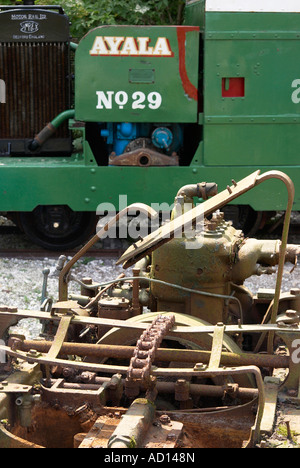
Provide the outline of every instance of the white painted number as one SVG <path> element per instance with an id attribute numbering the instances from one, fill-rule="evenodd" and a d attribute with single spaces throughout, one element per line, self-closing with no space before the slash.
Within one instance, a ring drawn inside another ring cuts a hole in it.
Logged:
<path id="1" fill-rule="evenodd" d="M 152 109 L 157 109 L 161 106 L 162 102 L 162 96 L 159 94 L 161 93 L 153 92 L 148 95 L 148 97 L 149 107 Z"/>
<path id="2" fill-rule="evenodd" d="M 134 92 L 132 96 L 133 100 L 132 109 L 143 109 L 146 107 L 144 103 L 146 99 L 146 95 L 142 92 Z"/>
<path id="3" fill-rule="evenodd" d="M 152 92 L 147 95 L 145 93 L 138 91 L 133 93 L 131 97 L 131 102 L 129 95 L 124 91 L 120 91 L 116 93 L 113 91 L 97 91 L 97 104 L 96 109 L 104 109 L 111 110 L 115 105 L 122 109 L 128 105 L 134 110 L 139 109 L 143 110 L 147 107 L 150 109 L 155 110 L 160 108 L 162 104 L 162 97 L 160 93 L 156 92 Z"/>

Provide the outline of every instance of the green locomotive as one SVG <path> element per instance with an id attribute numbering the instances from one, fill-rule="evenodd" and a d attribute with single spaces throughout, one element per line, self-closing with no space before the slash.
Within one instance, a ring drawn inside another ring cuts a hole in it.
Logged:
<path id="1" fill-rule="evenodd" d="M 185 184 L 215 181 L 221 189 L 255 170 L 279 169 L 290 175 L 294 182 L 296 191 L 294 211 L 300 210 L 299 150 L 300 146 L 300 7 L 295 0 L 186 0 L 184 26 L 112 26 L 100 25 L 75 44 L 70 39 L 68 18 L 60 7 L 37 6 L 29 0 L 20 6 L 0 7 L 0 212 L 12 217 L 36 243 L 50 249 L 71 248 L 83 242 L 92 232 L 98 205 L 106 201 L 118 208 L 120 195 L 126 195 L 128 204 L 138 201 L 148 204 L 172 203 L 172 194 Z M 257 188 L 254 195 L 241 197 L 238 205 L 231 205 L 228 210 L 247 233 L 261 225 L 264 213 L 286 209 L 286 200 L 279 182 L 272 182 Z M 274 188 L 279 195 L 274 199 Z"/>

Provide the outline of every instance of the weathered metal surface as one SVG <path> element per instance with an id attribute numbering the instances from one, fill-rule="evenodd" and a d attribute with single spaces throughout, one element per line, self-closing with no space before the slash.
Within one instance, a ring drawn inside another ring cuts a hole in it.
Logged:
<path id="1" fill-rule="evenodd" d="M 260 429 L 262 434 L 267 434 L 271 435 L 274 428 L 276 412 L 278 396 L 279 390 L 281 383 L 279 378 L 273 377 L 265 377 L 264 381 L 265 391 L 265 404 L 263 417 L 261 423 L 261 427 Z"/>
<path id="2" fill-rule="evenodd" d="M 116 264 L 122 264 L 126 267 L 134 263 L 163 244 L 169 241 L 178 233 L 182 233 L 184 225 L 191 226 L 197 221 L 203 219 L 214 211 L 228 203 L 255 186 L 260 171 L 257 171 L 248 176 L 237 184 L 231 186 L 229 190 L 225 190 L 211 198 L 179 217 L 166 224 L 153 233 L 149 234 L 146 238 L 137 242 L 135 246 L 129 248 L 121 257 Z"/>
<path id="3" fill-rule="evenodd" d="M 125 358 L 130 359 L 133 355 L 135 348 L 131 346 L 91 344 L 89 343 L 71 343 L 65 342 L 61 348 L 61 355 L 72 355 L 102 358 Z M 288 356 L 247 353 L 221 352 L 221 354 L 221 364 L 230 366 L 241 365 L 257 365 L 260 367 L 285 368 L 289 366 L 289 360 Z M 172 349 L 158 348 L 156 352 L 156 357 L 158 361 L 191 362 L 189 363 L 202 362 L 208 364 L 211 357 L 211 351 L 207 350 L 198 350 Z M 16 341 L 13 347 L 22 351 L 29 351 L 33 349 L 43 353 L 47 353 L 52 345 L 52 342 L 32 340 L 21 340 L 17 338 L 11 338 Z"/>
<path id="4" fill-rule="evenodd" d="M 240 183 L 235 182 L 220 196 L 203 203 L 206 215 L 229 198 L 272 178 L 277 178 L 284 182 L 288 190 L 288 205 L 284 225 L 282 242 L 247 239 L 226 222 L 218 211 L 205 221 L 206 231 L 195 236 L 204 244 L 198 249 L 190 249 L 189 255 L 179 246 L 189 240 L 184 231 L 178 240 L 175 235 L 184 222 L 176 204 L 169 224 L 150 236 L 152 258 L 136 264 L 131 277 L 123 275 L 101 284 L 85 278 L 81 281 L 69 274 L 72 266 L 96 242 L 96 236 L 67 263 L 61 258 L 59 270 L 59 300 L 50 311 L 26 311 L 0 307 L 0 316 L 4 337 L 10 323 L 24 317 L 34 317 L 44 322 L 47 340 L 29 340 L 16 336 L 0 347 L 8 359 L 6 367 L 23 361 L 36 368 L 34 385 L 28 384 L 12 408 L 3 432 L 11 431 L 11 443 L 17 445 L 15 437 L 26 438 L 24 444 L 121 448 L 144 447 L 206 446 L 253 447 L 260 443 L 263 434 L 270 433 L 274 424 L 279 392 L 299 398 L 299 366 L 293 350 L 300 336 L 299 305 L 299 292 L 281 293 L 282 266 L 285 260 L 296 260 L 300 246 L 287 245 L 289 219 L 293 197 L 293 185 L 283 173 L 271 172 L 259 177 L 258 171 Z M 254 274 L 259 274 L 279 263 L 276 288 L 271 294 L 254 296 L 242 286 L 244 280 Z M 57 410 L 57 424 L 60 417 L 65 440 L 62 444 L 50 431 L 53 423 L 52 407 Z M 267 367 L 270 371 L 285 368 L 286 381 L 262 380 Z M 68 283 L 72 277 L 81 284 L 81 294 L 67 301 Z M 4 379 L 2 393 L 7 398 L 22 388 L 22 383 L 7 386 Z M 158 429 L 157 416 L 165 412 L 159 424 L 169 423 L 175 432 Z M 180 191 L 181 196 L 191 197 L 199 187 L 192 186 Z M 150 253 L 148 240 L 141 245 L 138 256 Z M 195 208 L 185 213 L 192 223 L 200 211 Z M 217 292 L 209 290 L 208 284 L 215 286 L 219 282 L 225 287 Z M 210 443 L 207 437 L 213 429 L 218 436 Z M 120 218 L 116 217 L 102 229 L 103 233 Z M 170 240 L 162 237 L 162 230 L 171 234 Z M 43 412 L 50 418 L 46 425 L 42 417 Z M 143 306 L 148 306 L 151 312 L 143 313 Z M 133 261 L 130 250 L 126 260 Z M 149 207 L 141 206 L 150 215 Z M 109 424 L 112 411 L 114 423 Z M 3 434 L 3 444 L 9 442 Z M 43 372 L 43 377 L 37 372 L 40 368 Z M 68 424 L 70 416 L 76 419 Z"/>
<path id="5" fill-rule="evenodd" d="M 120 155 L 119 156 L 112 154 L 109 157 L 109 164 L 113 166 L 135 166 L 139 167 L 160 166 L 179 166 L 179 159 L 177 154 L 175 153 L 170 156 L 165 155 L 152 150 L 148 148 L 143 150 L 137 150 Z"/>
<path id="6" fill-rule="evenodd" d="M 121 418 L 120 422 L 108 440 L 107 447 L 111 449 L 138 448 L 142 446 L 145 436 L 153 422 L 155 415 L 155 405 L 150 400 L 139 398 L 134 401 L 130 406 L 128 410 Z"/>
<path id="7" fill-rule="evenodd" d="M 219 323 L 215 328 L 213 339 L 211 354 L 210 360 L 208 365 L 208 369 L 211 370 L 219 367 L 221 362 L 221 358 L 223 346 L 223 342 L 224 334 L 225 327 L 223 323 Z"/>
<path id="8" fill-rule="evenodd" d="M 170 449 L 175 448 L 182 431 L 183 425 L 182 423 L 173 421 L 168 417 L 161 416 L 160 418 L 157 418 L 148 431 L 142 443 L 141 448 L 156 449 Z M 89 432 L 80 434 L 78 438 L 79 442 L 78 448 L 107 448 L 107 438 L 112 436 L 114 430 L 120 422 L 120 415 L 117 417 L 112 414 L 109 416 L 100 416 L 99 418 Z"/>
<path id="9" fill-rule="evenodd" d="M 103 384 L 102 386 L 98 386 L 97 389 L 77 388 L 65 388 L 63 384 L 65 380 L 59 379 L 50 387 L 42 386 L 43 401 L 44 401 L 50 404 L 57 404 L 58 401 L 61 406 L 66 405 L 74 407 L 80 407 L 85 404 L 88 404 L 95 407 L 106 406 L 107 397 L 107 393 L 106 388 L 108 385 L 108 383 Z"/>
<path id="10" fill-rule="evenodd" d="M 175 323 L 175 315 L 161 316 L 159 315 L 143 333 L 138 341 L 129 365 L 127 373 L 126 386 L 126 395 L 132 398 L 138 395 L 141 387 L 149 388 L 151 385 L 150 374 L 151 376 L 151 366 L 155 359 L 157 350 L 168 333 L 171 330 Z"/>
<path id="11" fill-rule="evenodd" d="M 177 217 L 143 239 L 137 242 L 126 251 L 116 263 L 123 264 L 125 268 L 131 265 L 160 246 L 176 237 L 180 236 L 186 226 L 190 228 L 197 222 L 203 221 L 205 217 L 252 189 L 256 186 L 270 179 L 279 179 L 285 183 L 288 194 L 288 202 L 283 233 L 283 244 L 280 259 L 280 271 L 278 277 L 281 281 L 282 270 L 281 272 L 286 247 L 290 216 L 294 197 L 294 186 L 290 178 L 285 174 L 279 171 L 272 171 L 265 173 L 260 176 L 260 171 L 257 171 L 238 182 L 235 182 L 229 187 L 213 197 L 205 201 L 189 211 Z"/>

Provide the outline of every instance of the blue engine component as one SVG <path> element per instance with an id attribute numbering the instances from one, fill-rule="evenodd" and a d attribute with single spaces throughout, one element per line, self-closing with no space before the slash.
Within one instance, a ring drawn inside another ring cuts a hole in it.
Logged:
<path id="1" fill-rule="evenodd" d="M 182 128 L 178 125 L 174 125 L 170 128 L 164 127 L 158 127 L 153 129 L 153 125 L 142 123 L 132 123 L 125 122 L 121 123 L 107 123 L 105 128 L 100 129 L 101 136 L 106 139 L 107 144 L 116 155 L 120 155 L 124 153 L 126 148 L 130 143 L 138 138 L 148 138 L 156 148 L 163 150 L 168 154 L 174 151 L 178 151 L 183 144 L 183 135 Z"/>
<path id="2" fill-rule="evenodd" d="M 108 123 L 106 129 L 101 129 L 101 136 L 107 138 L 107 144 L 112 145 L 113 151 L 117 154 L 115 155 L 120 155 L 124 153 L 126 146 L 133 140 L 137 138 L 137 124 L 133 123 L 120 123 L 118 124 Z"/>
<path id="3" fill-rule="evenodd" d="M 159 127 L 154 130 L 152 134 L 152 141 L 154 145 L 155 146 L 161 149 L 163 149 L 167 151 L 171 146 L 173 142 L 173 134 L 170 129 L 169 129 L 165 127 Z"/>

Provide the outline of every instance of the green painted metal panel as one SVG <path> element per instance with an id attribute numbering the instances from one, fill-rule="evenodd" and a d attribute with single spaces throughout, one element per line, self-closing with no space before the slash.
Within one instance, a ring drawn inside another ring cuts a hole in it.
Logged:
<path id="1" fill-rule="evenodd" d="M 300 51 L 300 13 L 225 13 L 215 12 L 206 14 L 205 69 L 204 148 L 204 163 L 208 165 L 224 165 L 239 166 L 243 164 L 250 164 L 274 167 L 289 165 L 293 166 L 299 164 L 300 126 L 300 75 L 299 71 Z M 243 80 L 243 92 L 227 96 L 224 92 L 224 83 L 228 83 L 228 90 L 235 80 Z"/>
<path id="2" fill-rule="evenodd" d="M 185 12 L 185 24 L 190 25 L 195 25 L 200 26 L 201 30 L 205 29 L 204 28 L 205 12 L 205 5 L 206 1 L 204 0 L 188 0 L 186 1 Z"/>
<path id="3" fill-rule="evenodd" d="M 76 87 L 75 110 L 77 120 L 99 122 L 197 122 L 198 105 L 197 101 L 199 34 L 199 27 L 159 27 L 103 26 L 93 30 L 82 39 L 76 51 L 75 64 Z"/>
<path id="4" fill-rule="evenodd" d="M 45 168 L 45 162 L 38 162 L 38 158 L 33 162 L 24 160 L 10 164 L 7 158 L 0 158 L 0 211 L 30 211 L 39 205 L 67 205 L 75 211 L 96 211 L 99 204 L 104 203 L 111 203 L 117 209 L 134 202 L 142 202 L 149 205 L 165 203 L 172 204 L 178 189 L 187 184 L 205 181 L 210 182 L 216 182 L 219 186 L 219 191 L 224 190 L 230 184 L 232 179 L 239 180 L 258 169 L 265 173 L 269 167 L 245 165 L 238 167 L 223 166 L 217 167 L 192 166 L 188 167 L 110 167 L 86 166 L 84 161 L 68 161 L 61 159 Z M 238 199 L 238 203 L 249 205 L 258 210 L 283 210 L 286 206 L 286 191 L 284 185 L 279 181 L 268 181 Z M 294 209 L 300 211 L 300 168 L 282 166 L 282 171 L 287 173 L 295 182 L 296 190 Z M 119 206 L 120 198 L 123 204 Z"/>
<path id="5" fill-rule="evenodd" d="M 275 34 L 288 33 L 295 33 L 295 37 L 299 32 L 300 13 L 270 12 L 241 12 L 237 11 L 233 12 L 211 12 L 207 11 L 205 15 L 205 29 L 206 33 L 209 37 L 213 37 L 214 34 L 223 34 L 227 32 L 231 34 L 242 34 L 252 32 L 252 38 L 256 38 L 255 34 L 260 34 L 272 32 Z"/>
<path id="6" fill-rule="evenodd" d="M 287 166 L 298 166 L 300 157 L 300 129 L 299 125 L 287 124 L 274 125 L 268 124 L 235 124 L 227 125 L 214 124 L 206 125 L 204 134 L 205 144 L 204 163 L 209 166 L 220 165 L 239 166 L 243 165 L 257 167 L 268 167 L 271 169 L 280 169 Z"/>

